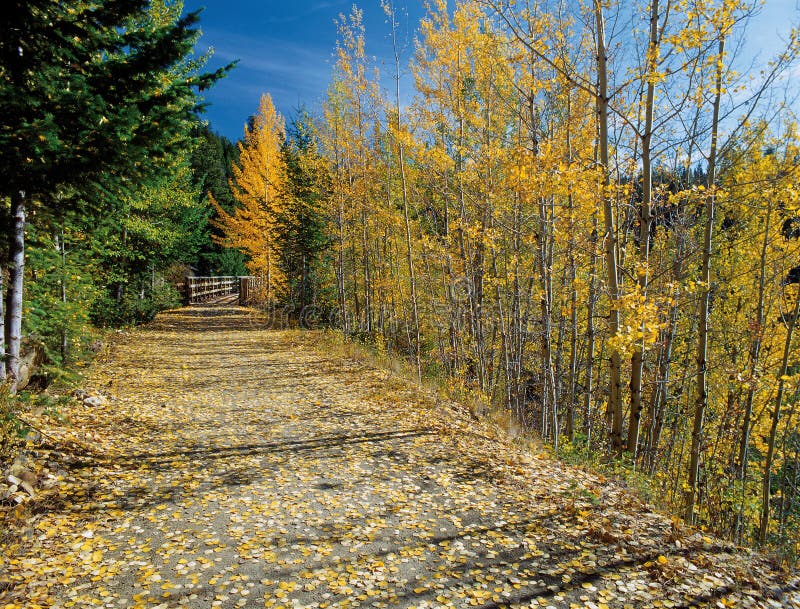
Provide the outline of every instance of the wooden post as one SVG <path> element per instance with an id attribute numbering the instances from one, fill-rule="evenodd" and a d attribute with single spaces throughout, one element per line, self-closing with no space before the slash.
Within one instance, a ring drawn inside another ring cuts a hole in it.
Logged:
<path id="1" fill-rule="evenodd" d="M 243 276 L 239 278 L 239 300 L 238 302 L 240 306 L 246 306 L 248 298 L 248 278 Z"/>

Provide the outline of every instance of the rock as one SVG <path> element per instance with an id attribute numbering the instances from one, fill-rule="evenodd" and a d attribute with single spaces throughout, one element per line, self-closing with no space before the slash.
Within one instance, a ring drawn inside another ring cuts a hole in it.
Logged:
<path id="1" fill-rule="evenodd" d="M 20 477 L 21 475 L 26 469 L 22 462 L 18 456 L 14 461 L 8 469 L 3 473 L 7 477 L 11 476 L 16 477 Z"/>
<path id="2" fill-rule="evenodd" d="M 17 458 L 8 469 L 5 473 L 8 480 L 18 480 L 21 482 L 11 482 L 14 484 L 20 485 L 23 483 L 33 487 L 37 484 L 37 477 L 24 463 L 20 458 Z"/>
<path id="3" fill-rule="evenodd" d="M 8 490 L 7 497 L 17 492 L 21 488 L 27 492 L 31 497 L 35 497 L 35 492 L 33 486 L 29 483 L 13 475 L 8 475 L 7 480 L 11 485 Z"/>
<path id="4" fill-rule="evenodd" d="M 103 396 L 97 395 L 98 396 L 93 396 L 83 399 L 83 403 L 88 406 L 94 407 L 98 407 L 103 405 L 107 403 L 107 399 Z"/>
<path id="5" fill-rule="evenodd" d="M 42 348 L 37 345 L 33 345 L 27 353 L 20 358 L 18 365 L 17 386 L 17 390 L 22 390 L 27 386 L 36 370 L 44 360 L 44 352 Z"/>
<path id="6" fill-rule="evenodd" d="M 75 398 L 82 401 L 86 399 L 88 397 L 88 393 L 85 390 L 81 389 L 77 389 L 74 393 Z"/>
<path id="7" fill-rule="evenodd" d="M 7 480 L 11 485 L 8 492 L 8 496 L 14 493 L 20 488 L 26 491 L 31 497 L 35 497 L 35 492 L 33 486 L 28 482 L 16 476 L 12 475 L 8 475 Z"/>

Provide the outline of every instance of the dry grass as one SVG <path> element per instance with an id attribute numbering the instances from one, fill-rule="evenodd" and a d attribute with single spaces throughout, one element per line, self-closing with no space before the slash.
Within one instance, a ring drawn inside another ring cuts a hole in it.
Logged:
<path id="1" fill-rule="evenodd" d="M 480 392 L 465 387 L 456 381 L 439 376 L 424 376 L 420 385 L 417 376 L 416 369 L 412 362 L 402 357 L 348 338 L 339 330 L 325 329 L 326 330 L 306 331 L 305 336 L 311 331 L 317 339 L 314 343 L 331 356 L 353 361 L 391 373 L 386 382 L 389 389 L 402 387 L 406 389 L 412 387 L 416 389 L 418 399 L 423 402 L 431 402 L 462 412 L 466 412 L 475 420 L 489 425 L 497 434 L 538 455 L 546 450 L 546 446 L 536 434 L 523 428 L 515 414 L 507 408 L 491 403 L 489 398 Z"/>

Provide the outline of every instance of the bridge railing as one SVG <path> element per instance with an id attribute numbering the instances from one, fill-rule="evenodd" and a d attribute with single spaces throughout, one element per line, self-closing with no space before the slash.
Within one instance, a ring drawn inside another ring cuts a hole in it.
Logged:
<path id="1" fill-rule="evenodd" d="M 204 302 L 222 297 L 228 295 L 238 293 L 240 288 L 240 278 L 236 276 L 219 276 L 215 277 L 186 277 L 184 294 L 187 304 L 194 304 Z"/>
<path id="2" fill-rule="evenodd" d="M 266 278 L 257 276 L 241 276 L 239 279 L 239 304 L 243 306 L 250 306 L 259 303 L 263 298 L 263 294 L 266 287 Z"/>
<path id="3" fill-rule="evenodd" d="M 255 305 L 263 300 L 266 284 L 266 278 L 257 276 L 210 276 L 206 277 L 186 277 L 183 289 L 185 304 L 195 304 L 218 299 L 228 295 L 239 294 L 239 305 L 248 306 Z"/>

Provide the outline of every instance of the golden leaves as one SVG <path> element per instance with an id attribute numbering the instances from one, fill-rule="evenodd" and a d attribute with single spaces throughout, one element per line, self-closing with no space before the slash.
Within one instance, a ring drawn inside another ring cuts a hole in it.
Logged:
<path id="1" fill-rule="evenodd" d="M 244 308 L 206 309 L 196 307 L 160 316 L 154 325 L 123 338 L 111 360 L 93 369 L 93 380 L 99 384 L 115 379 L 108 406 L 88 411 L 77 401 L 68 413 L 80 433 L 84 424 L 98 449 L 67 476 L 62 491 L 70 499 L 37 522 L 35 542 L 6 564 L 15 596 L 8 605 L 86 607 L 99 600 L 105 605 L 144 608 L 181 606 L 242 607 L 478 607 L 494 604 L 510 607 L 566 607 L 683 606 L 694 592 L 718 591 L 727 602 L 736 602 L 738 592 L 727 592 L 736 548 L 712 550 L 705 536 L 688 533 L 680 538 L 686 553 L 678 553 L 667 521 L 652 513 L 608 480 L 526 453 L 492 429 L 438 402 L 435 397 L 351 358 L 345 360 L 321 333 L 267 331 Z"/>
<path id="2" fill-rule="evenodd" d="M 210 221 L 223 232 L 222 242 L 227 246 L 241 250 L 249 256 L 248 269 L 255 275 L 267 277 L 267 300 L 273 300 L 285 286 L 286 279 L 279 263 L 279 251 L 277 241 L 277 217 L 287 207 L 285 202 L 287 181 L 285 162 L 281 150 L 285 134 L 283 117 L 277 112 L 270 96 L 266 94 L 261 97 L 258 111 L 251 126 L 246 128 L 244 142 L 239 144 L 239 164 L 233 166 L 234 178 L 231 182 L 231 189 L 240 206 L 231 212 L 224 210 L 211 198 L 218 217 Z"/>

